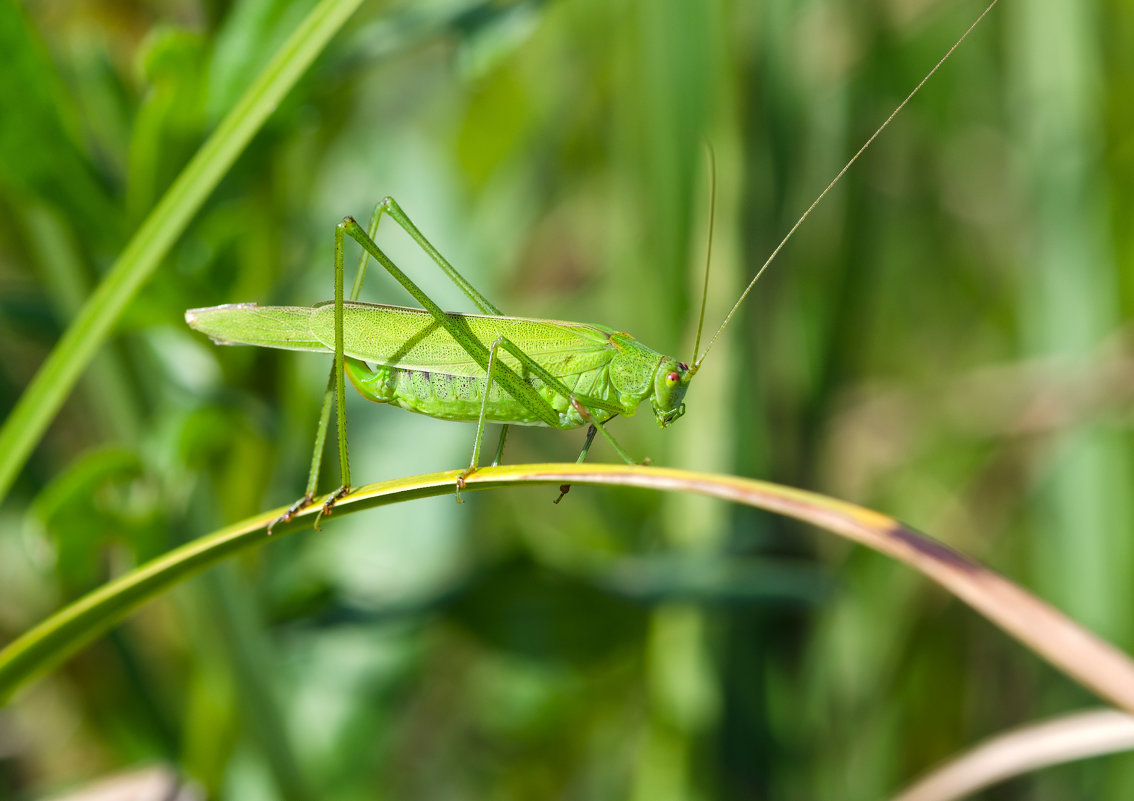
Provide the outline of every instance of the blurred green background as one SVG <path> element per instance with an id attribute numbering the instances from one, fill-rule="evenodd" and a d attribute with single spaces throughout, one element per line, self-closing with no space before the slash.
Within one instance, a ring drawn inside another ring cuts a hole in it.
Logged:
<path id="1" fill-rule="evenodd" d="M 166 763 L 218 799 L 878 799 L 942 759 L 1005 727 L 1095 703 L 1092 697 L 923 579 L 879 556 L 768 515 L 697 498 L 579 487 L 557 507 L 549 487 L 428 500 L 328 521 L 325 530 L 272 542 L 152 603 L 0 711 L 0 798 L 38 798 L 137 765 Z M 708 210 L 705 141 L 716 151 L 718 190 L 709 331 L 793 221 L 983 8 L 983 3 L 936 0 L 564 0 L 501 2 L 366 3 L 258 134 L 124 315 L 0 507 L 0 643 L 144 559 L 301 493 L 328 361 L 320 356 L 214 346 L 183 325 L 185 308 L 241 301 L 308 304 L 330 297 L 333 224 L 391 194 L 474 284 L 509 314 L 612 324 L 681 359 L 692 357 Z M 829 493 L 902 518 L 1002 571 L 1129 652 L 1134 649 L 1134 464 L 1130 427 L 1134 342 L 1127 322 L 1134 296 L 1134 12 L 1127 0 L 1004 0 L 814 214 L 759 285 L 691 388 L 686 418 L 660 432 L 648 412 L 610 427 L 625 447 L 655 463 L 759 477 Z M 32 2 L 0 1 L 0 407 L 5 416 L 68 322 L 185 162 L 310 7 L 291 2 Z M 467 461 L 474 429 L 372 405 L 348 399 L 356 484 L 459 466 Z M 1115 756 L 1043 771 L 982 794 L 987 799 L 1129 798 L 1134 756 Z M 444 307 L 469 311 L 469 304 L 391 224 L 379 239 Z M 513 428 L 507 462 L 574 460 L 583 434 Z M 371 273 L 365 298 L 406 303 L 401 289 Z M 595 460 L 617 458 L 599 440 Z"/>

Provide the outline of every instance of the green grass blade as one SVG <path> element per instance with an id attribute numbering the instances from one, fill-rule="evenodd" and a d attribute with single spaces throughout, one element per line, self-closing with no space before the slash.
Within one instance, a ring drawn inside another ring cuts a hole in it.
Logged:
<path id="1" fill-rule="evenodd" d="M 76 232 L 104 246 L 120 242 L 120 215 L 105 187 L 100 183 L 78 130 L 81 113 L 74 96 L 57 70 L 43 38 L 39 36 L 23 3 L 0 2 L 0 77 L 0 107 L 6 110 L 4 123 L 0 125 L 0 185 L 23 201 L 32 198 L 47 200 L 49 205 L 65 212 Z"/>
<path id="2" fill-rule="evenodd" d="M 1134 712 L 1134 660 L 993 571 L 890 517 L 822 495 L 750 479 L 653 467 L 594 464 L 547 464 L 483 468 L 467 478 L 467 491 L 517 485 L 613 485 L 693 493 L 757 507 L 816 525 L 894 558 L 924 574 L 1008 632 L 1072 678 L 1122 709 Z M 44 672 L 116 623 L 135 607 L 187 577 L 239 551 L 269 540 L 263 528 L 284 510 L 272 510 L 206 536 L 170 552 L 109 583 L 68 606 L 0 651 L 0 701 L 6 700 L 20 685 Z M 452 494 L 458 470 L 393 480 L 361 488 L 335 506 L 335 516 L 402 501 Z M 276 527 L 276 538 L 309 527 L 318 503 L 287 524 Z"/>
<path id="3" fill-rule="evenodd" d="M 323 0 L 305 19 L 189 163 L 133 237 L 31 382 L 0 430 L 0 502 L 5 497 L 18 471 L 122 312 L 216 185 L 285 95 L 358 6 L 362 0 Z"/>

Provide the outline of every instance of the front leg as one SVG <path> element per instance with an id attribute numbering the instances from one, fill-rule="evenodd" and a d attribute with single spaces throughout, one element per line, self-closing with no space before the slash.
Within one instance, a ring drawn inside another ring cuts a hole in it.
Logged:
<path id="1" fill-rule="evenodd" d="M 567 399 L 582 419 L 598 430 L 627 464 L 637 464 L 606 430 L 603 424 L 592 414 L 596 409 L 610 412 L 611 416 L 632 413 L 633 409 L 626 409 L 614 403 L 575 392 L 503 335 L 498 340 L 500 345 L 520 361 L 525 370 L 537 377 L 558 394 Z M 561 424 L 557 416 L 551 427 L 561 429 L 571 427 Z M 589 446 L 589 441 L 582 455 L 584 457 Z M 524 382 L 530 388 L 531 384 Z"/>

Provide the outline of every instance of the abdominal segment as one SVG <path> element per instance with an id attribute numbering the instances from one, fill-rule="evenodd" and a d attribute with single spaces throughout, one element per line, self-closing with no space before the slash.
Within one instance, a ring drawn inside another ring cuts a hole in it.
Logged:
<path id="1" fill-rule="evenodd" d="M 487 382 L 487 378 L 453 375 L 444 373 L 380 366 L 373 367 L 349 357 L 346 361 L 346 373 L 357 390 L 367 399 L 396 406 L 409 411 L 447 420 L 476 422 L 479 418 Z M 489 390 L 485 414 L 487 421 L 523 425 L 545 425 L 536 413 L 519 403 L 496 382 Z M 532 377 L 527 380 L 559 415 L 562 429 L 579 427 L 587 423 L 566 398 L 548 388 L 540 379 Z M 595 410 L 593 416 L 602 422 L 612 416 L 607 411 Z M 569 386 L 574 382 L 569 378 L 565 383 Z"/>

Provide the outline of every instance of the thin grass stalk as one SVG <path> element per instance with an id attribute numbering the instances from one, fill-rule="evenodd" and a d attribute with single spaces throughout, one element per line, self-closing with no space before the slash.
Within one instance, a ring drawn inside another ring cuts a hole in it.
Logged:
<path id="1" fill-rule="evenodd" d="M 815 493 L 744 478 L 671 469 L 621 465 L 539 464 L 483 468 L 466 480 L 470 491 L 524 485 L 607 485 L 693 493 L 760 508 L 812 524 L 883 553 L 921 572 L 975 609 L 1073 679 L 1121 709 L 1134 713 L 1134 663 L 1130 657 L 1002 576 L 941 543 L 888 516 Z M 276 508 L 203 537 L 147 563 L 69 605 L 0 651 L 0 701 L 8 699 L 18 687 L 45 671 L 109 628 L 134 608 L 183 579 L 242 550 L 270 540 L 263 528 L 283 511 Z M 393 480 L 364 487 L 341 501 L 334 511 L 338 516 L 400 501 L 451 494 L 460 471 L 449 471 Z M 278 538 L 309 526 L 318 504 L 276 530 Z"/>

